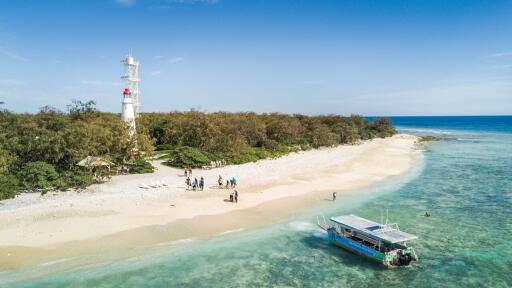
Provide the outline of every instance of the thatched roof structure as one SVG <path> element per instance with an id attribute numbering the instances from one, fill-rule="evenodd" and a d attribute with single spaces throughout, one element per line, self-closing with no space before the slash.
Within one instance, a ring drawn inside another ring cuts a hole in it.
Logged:
<path id="1" fill-rule="evenodd" d="M 92 156 L 88 156 L 86 157 L 77 163 L 78 166 L 87 167 L 87 168 L 100 167 L 109 167 L 112 165 L 114 165 L 115 164 L 103 158 L 99 157 Z"/>

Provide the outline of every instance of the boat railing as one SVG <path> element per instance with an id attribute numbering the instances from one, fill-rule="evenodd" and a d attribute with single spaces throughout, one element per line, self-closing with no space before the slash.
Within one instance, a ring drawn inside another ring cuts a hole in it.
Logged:
<path id="1" fill-rule="evenodd" d="M 398 224 L 399 223 L 391 223 L 387 224 L 383 227 L 396 230 L 400 230 Z"/>
<path id="2" fill-rule="evenodd" d="M 315 216 L 317 217 L 317 222 L 318 226 L 324 230 L 327 230 L 329 227 L 325 218 L 322 214 L 320 219 L 320 216 L 319 215 Z"/>
<path id="3" fill-rule="evenodd" d="M 409 247 L 408 249 L 411 253 L 412 255 L 413 253 L 414 259 L 415 260 L 417 261 L 418 259 L 418 257 L 414 249 L 415 248 Z"/>
<path id="4" fill-rule="evenodd" d="M 400 230 L 397 223 L 390 223 L 392 224 L 387 224 L 383 226 L 384 227 L 375 231 L 377 231 L 385 233 L 387 232 L 396 231 L 400 231 Z"/>

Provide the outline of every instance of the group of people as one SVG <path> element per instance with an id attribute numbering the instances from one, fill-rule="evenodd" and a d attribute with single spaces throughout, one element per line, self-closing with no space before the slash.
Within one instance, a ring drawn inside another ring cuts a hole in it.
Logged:
<path id="1" fill-rule="evenodd" d="M 188 189 L 192 188 L 195 192 L 199 188 L 202 192 L 204 189 L 205 182 L 204 177 L 201 176 L 199 181 L 196 177 L 193 181 L 191 180 L 192 174 L 192 167 L 190 164 L 184 171 L 184 175 L 186 178 L 185 182 L 187 186 L 187 190 Z"/>
<path id="2" fill-rule="evenodd" d="M 204 186 L 205 182 L 204 177 L 201 176 L 199 182 L 197 178 L 194 178 L 194 179 L 192 182 L 191 179 L 188 175 L 185 181 L 185 182 L 187 185 L 187 189 L 191 189 L 189 188 L 192 187 L 192 190 L 197 191 L 195 190 L 199 189 L 202 191 L 204 190 Z"/>
<path id="3" fill-rule="evenodd" d="M 231 203 L 232 202 L 237 203 L 239 194 L 237 190 L 235 189 L 237 185 L 237 180 L 234 176 L 230 179 L 226 180 L 226 183 L 224 187 L 224 184 L 223 179 L 221 175 L 219 175 L 218 179 L 218 183 L 219 189 L 223 189 L 221 188 L 225 187 L 225 189 L 234 189 L 234 191 L 230 194 L 229 198 Z"/>
<path id="4" fill-rule="evenodd" d="M 192 188 L 193 192 L 199 189 L 202 191 L 204 190 L 205 181 L 204 177 L 201 176 L 199 180 L 195 177 L 194 180 L 191 180 L 192 174 L 192 167 L 188 166 L 184 171 L 184 175 L 186 178 L 185 182 L 188 189 Z M 237 186 L 237 179 L 234 177 L 226 180 L 225 185 L 221 175 L 219 175 L 218 180 L 218 185 L 219 189 L 234 189 L 232 193 L 230 193 L 230 202 L 238 203 L 239 192 L 235 189 Z"/>
<path id="5" fill-rule="evenodd" d="M 236 188 L 237 184 L 237 180 L 235 177 L 231 177 L 233 178 L 226 180 L 225 189 L 227 189 L 232 188 L 230 189 Z M 222 189 L 224 185 L 223 179 L 221 175 L 219 175 L 218 179 L 218 183 L 219 189 Z"/>
<path id="6" fill-rule="evenodd" d="M 186 167 L 184 171 L 184 176 L 187 177 L 191 177 L 192 175 L 192 167 L 190 164 L 187 169 Z"/>
<path id="7" fill-rule="evenodd" d="M 230 195 L 230 202 L 234 202 L 237 203 L 238 201 L 238 192 L 235 188 L 234 190 Z"/>

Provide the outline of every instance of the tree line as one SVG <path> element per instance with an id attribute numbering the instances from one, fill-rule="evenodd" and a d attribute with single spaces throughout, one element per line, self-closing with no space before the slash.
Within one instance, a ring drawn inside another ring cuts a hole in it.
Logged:
<path id="1" fill-rule="evenodd" d="M 74 101 L 65 112 L 49 107 L 43 107 L 37 114 L 19 114 L 0 109 L 0 199 L 10 198 L 23 191 L 46 191 L 53 189 L 83 188 L 98 181 L 97 171 L 77 166 L 78 162 L 88 156 L 101 157 L 113 164 L 109 173 L 115 173 L 126 167 L 129 173 L 152 172 L 152 167 L 146 160 L 156 149 L 166 163 L 172 166 L 183 167 L 190 165 L 197 167 L 222 159 L 233 164 L 249 162 L 264 158 L 281 156 L 289 152 L 339 144 L 352 144 L 361 140 L 391 136 L 396 132 L 389 119 L 383 117 L 371 122 L 363 117 L 355 115 L 348 117 L 334 115 L 314 116 L 301 115 L 241 113 L 206 113 L 197 111 L 162 113 L 142 113 L 137 120 L 137 134 L 130 139 L 128 127 L 117 114 L 98 111 L 94 102 Z M 133 153 L 135 145 L 142 153 Z"/>
<path id="2" fill-rule="evenodd" d="M 397 132 L 388 118 L 379 118 L 372 122 L 361 116 L 355 115 L 348 117 L 336 115 L 309 116 L 303 115 L 291 115 L 275 113 L 267 114 L 258 114 L 250 112 L 234 113 L 221 112 L 209 113 L 194 111 L 187 112 L 157 113 L 144 113 L 138 120 L 137 125 L 154 140 L 158 150 L 164 150 L 168 152 L 167 163 L 172 166 L 184 167 L 189 165 L 196 166 L 208 165 L 211 161 L 225 160 L 229 163 L 236 164 L 248 162 L 270 157 L 277 157 L 293 151 L 343 144 L 353 144 L 361 140 L 391 136 Z"/>
<path id="3" fill-rule="evenodd" d="M 77 166 L 78 162 L 88 156 L 98 156 L 112 162 L 114 166 L 123 164 L 135 166 L 132 170 L 137 171 L 137 167 L 147 165 L 140 157 L 133 155 L 132 150 L 135 140 L 140 148 L 149 151 L 153 150 L 153 142 L 146 133 L 137 133 L 137 138 L 130 138 L 127 125 L 123 122 L 117 114 L 100 112 L 92 101 L 86 102 L 75 101 L 63 112 L 51 107 L 44 107 L 36 114 L 18 114 L 4 110 L 0 111 L 0 199 L 14 197 L 19 191 L 38 191 L 45 192 L 51 189 L 65 190 L 69 188 L 83 188 L 98 181 L 103 177 L 93 177 L 98 171 Z M 108 173 L 100 170 L 99 172 Z"/>

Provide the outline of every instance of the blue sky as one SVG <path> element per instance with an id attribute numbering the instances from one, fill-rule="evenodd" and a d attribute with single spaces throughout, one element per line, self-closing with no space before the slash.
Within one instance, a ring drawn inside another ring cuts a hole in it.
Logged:
<path id="1" fill-rule="evenodd" d="M 124 73 L 120 61 L 129 50 L 141 62 L 141 111 L 169 111 L 196 108 L 207 111 L 243 111 L 321 114 L 326 113 L 376 115 L 451 115 L 512 114 L 512 1 L 336 1 L 160 0 L 18 1 L 0 0 L 0 101 L 5 101 L 4 108 L 19 112 L 35 112 L 45 104 L 64 110 L 72 99 L 95 100 L 101 110 L 119 112 L 123 84 L 119 77 Z"/>

